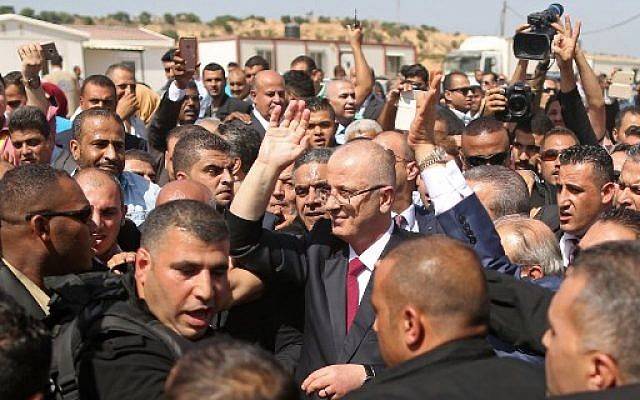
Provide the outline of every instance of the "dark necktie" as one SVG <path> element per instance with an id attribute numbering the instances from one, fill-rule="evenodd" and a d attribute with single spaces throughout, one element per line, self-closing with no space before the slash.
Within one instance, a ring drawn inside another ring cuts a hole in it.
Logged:
<path id="1" fill-rule="evenodd" d="M 568 267 L 574 263 L 575 256 L 577 252 L 578 247 L 579 239 L 575 238 L 568 238 L 566 240 L 569 245 L 568 263 Z"/>
<path id="2" fill-rule="evenodd" d="M 348 269 L 346 286 L 347 300 L 346 304 L 347 308 L 346 317 L 346 329 L 348 333 L 359 307 L 359 287 L 357 279 L 358 275 L 367 267 L 356 257 L 348 263 Z"/>
<path id="3" fill-rule="evenodd" d="M 399 228 L 404 230 L 408 230 L 408 223 L 405 217 L 400 214 L 399 214 L 394 217 L 395 224 L 396 224 Z"/>

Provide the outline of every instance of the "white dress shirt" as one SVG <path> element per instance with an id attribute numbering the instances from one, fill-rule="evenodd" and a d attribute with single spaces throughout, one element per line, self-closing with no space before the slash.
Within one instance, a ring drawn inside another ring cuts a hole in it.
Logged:
<path id="1" fill-rule="evenodd" d="M 441 214 L 453 208 L 464 199 L 472 195 L 474 192 L 468 185 L 463 175 L 453 159 L 444 165 L 439 164 L 431 166 L 422 171 L 421 176 L 426 185 L 436 215 Z"/>
<path id="2" fill-rule="evenodd" d="M 575 251 L 580 238 L 572 234 L 566 232 L 561 236 L 559 244 L 563 260 L 563 263 L 565 267 L 569 266 L 570 257 Z"/>
<path id="3" fill-rule="evenodd" d="M 262 116 L 258 110 L 254 107 L 252 112 L 253 114 L 265 130 L 265 131 L 268 130 L 269 126 L 269 121 L 268 121 L 264 118 Z"/>
<path id="4" fill-rule="evenodd" d="M 400 214 L 404 218 L 407 223 L 406 227 L 404 229 L 411 232 L 419 233 L 419 228 L 416 217 L 415 205 L 412 204 Z M 392 218 L 395 218 L 398 214 L 392 211 Z"/>
<path id="5" fill-rule="evenodd" d="M 366 267 L 357 277 L 359 292 L 359 305 L 361 301 L 372 274 L 375 268 L 375 265 L 385 248 L 393 232 L 394 224 L 390 222 L 390 225 L 386 232 L 375 242 L 359 255 L 355 251 L 350 245 L 349 248 L 349 262 L 350 262 L 357 257 L 363 264 Z"/>

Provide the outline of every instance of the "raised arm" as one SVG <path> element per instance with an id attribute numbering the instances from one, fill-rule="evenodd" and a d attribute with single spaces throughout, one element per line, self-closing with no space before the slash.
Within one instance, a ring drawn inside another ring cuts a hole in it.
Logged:
<path id="1" fill-rule="evenodd" d="M 36 43 L 21 46 L 18 51 L 22 64 L 22 72 L 27 98 L 27 105 L 34 106 L 40 109 L 46 115 L 47 115 L 50 104 L 45 95 L 44 89 L 42 87 L 39 75 L 44 61 L 42 47 Z"/>
<path id="2" fill-rule="evenodd" d="M 606 129 L 606 114 L 604 96 L 602 89 L 599 84 L 597 76 L 589 64 L 581 47 L 577 44 L 575 54 L 575 61 L 585 94 L 588 106 L 587 111 L 591 125 L 599 141 L 604 137 Z"/>
<path id="3" fill-rule="evenodd" d="M 367 63 L 362 48 L 363 34 L 361 26 L 355 27 L 348 26 L 349 37 L 354 59 L 356 78 L 355 86 L 356 100 L 356 107 L 360 107 L 371 93 L 374 82 L 371 69 Z"/>
<path id="4" fill-rule="evenodd" d="M 386 97 L 385 102 L 377 121 L 381 126 L 384 131 L 392 130 L 395 129 L 395 120 L 397 112 L 397 105 L 399 98 L 400 93 L 400 89 L 396 87 L 390 90 Z"/>

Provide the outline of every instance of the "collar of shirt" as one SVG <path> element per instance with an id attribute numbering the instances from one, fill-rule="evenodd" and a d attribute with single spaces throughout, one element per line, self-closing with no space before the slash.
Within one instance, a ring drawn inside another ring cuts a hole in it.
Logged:
<path id="1" fill-rule="evenodd" d="M 467 114 L 463 113 L 452 107 L 449 107 L 450 110 L 461 120 L 465 123 L 465 126 L 470 121 L 469 117 Z"/>
<path id="2" fill-rule="evenodd" d="M 338 126 L 336 130 L 336 132 L 334 136 L 335 142 L 340 145 L 344 144 L 345 142 L 345 136 L 346 126 L 343 125 L 337 122 Z"/>
<path id="3" fill-rule="evenodd" d="M 48 306 L 50 298 L 44 291 L 33 282 L 25 275 L 17 269 L 12 266 L 6 259 L 2 258 L 2 260 L 8 268 L 25 287 L 27 290 L 42 309 L 47 316 L 49 313 L 49 306 Z"/>
<path id="4" fill-rule="evenodd" d="M 566 232 L 561 236 L 559 243 L 563 259 L 564 265 L 568 267 L 570 254 L 575 250 L 580 239 L 581 238 L 577 236 Z"/>
<path id="5" fill-rule="evenodd" d="M 386 232 L 364 251 L 359 256 L 349 244 L 349 262 L 358 256 L 360 260 L 370 272 L 373 272 L 376 263 L 380 257 L 390 239 L 394 226 L 395 225 L 390 221 L 390 225 Z"/>
<path id="6" fill-rule="evenodd" d="M 79 106 L 74 112 L 69 119 L 72 121 L 83 111 Z"/>
<path id="7" fill-rule="evenodd" d="M 254 107 L 253 111 L 253 114 L 259 122 L 263 127 L 266 131 L 269 127 L 269 121 L 268 121 L 264 118 L 262 116 L 258 110 Z"/>
<path id="8" fill-rule="evenodd" d="M 415 206 L 416 205 L 412 204 L 410 206 L 401 213 L 399 214 L 404 217 L 407 222 L 407 226 L 411 232 L 416 232 L 418 231 L 414 229 L 416 222 Z M 394 212 L 392 212 L 392 218 L 394 218 L 398 214 Z"/>

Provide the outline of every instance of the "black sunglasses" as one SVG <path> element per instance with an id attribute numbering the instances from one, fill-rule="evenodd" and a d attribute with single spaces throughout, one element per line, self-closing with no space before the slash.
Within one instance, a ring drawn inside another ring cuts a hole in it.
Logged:
<path id="1" fill-rule="evenodd" d="M 462 88 L 457 88 L 447 89 L 450 91 L 455 92 L 459 92 L 464 95 L 468 94 L 468 93 L 473 91 L 473 88 L 469 87 L 460 87 Z"/>
<path id="2" fill-rule="evenodd" d="M 561 152 L 552 148 L 541 153 L 541 159 L 544 161 L 555 161 Z"/>
<path id="3" fill-rule="evenodd" d="M 87 224 L 92 215 L 93 207 L 89 205 L 79 210 L 61 211 L 39 211 L 27 213 L 25 216 L 25 221 L 29 221 L 35 216 L 39 215 L 43 217 L 48 218 L 56 217 L 60 216 L 72 218 L 84 224 Z"/>
<path id="4" fill-rule="evenodd" d="M 481 155 L 477 156 L 473 156 L 465 157 L 466 162 L 469 166 L 474 167 L 485 165 L 504 165 L 506 161 L 510 154 L 509 150 L 504 152 L 486 156 Z"/>

